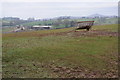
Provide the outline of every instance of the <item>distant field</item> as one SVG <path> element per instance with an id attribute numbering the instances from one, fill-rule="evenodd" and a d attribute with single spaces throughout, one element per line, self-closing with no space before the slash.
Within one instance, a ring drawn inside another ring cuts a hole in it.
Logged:
<path id="1" fill-rule="evenodd" d="M 66 78 L 70 77 L 83 78 L 109 78 L 118 77 L 118 66 L 117 68 L 118 60 L 118 51 L 117 28 L 118 28 L 117 24 L 112 24 L 114 25 L 107 25 L 93 26 L 91 31 L 88 32 L 84 30 L 81 30 L 76 32 L 74 31 L 75 27 L 61 29 L 49 30 L 34 31 L 13 33 L 3 34 L 2 48 L 3 58 L 3 78 L 55 78 Z"/>
<path id="2" fill-rule="evenodd" d="M 2 27 L 2 32 L 5 33 L 6 32 L 10 32 L 14 30 L 14 27 L 4 27 L 3 29 Z"/>
<path id="3" fill-rule="evenodd" d="M 104 30 L 114 32 L 118 32 L 118 24 L 113 24 L 111 25 L 101 25 L 93 26 L 92 28 L 95 30 Z"/>
<path id="4" fill-rule="evenodd" d="M 89 21 L 94 20 L 96 22 L 94 23 L 98 25 L 102 24 L 100 25 L 113 24 L 117 24 L 118 20 L 118 18 L 101 18 L 103 19 L 99 18 L 101 19 L 97 18 L 93 18 L 95 19 L 89 18 L 84 18 L 86 19 L 82 18 L 84 19 L 80 18 L 82 19 L 66 19 L 69 21 Z M 37 21 L 33 22 L 23 23 L 22 25 L 27 26 L 40 25 L 38 24 L 45 25 L 45 23 L 50 24 L 58 21 L 56 20 L 49 20 L 47 21 Z M 55 28 L 62 28 L 66 26 L 64 25 L 61 25 L 57 26 L 52 26 Z"/>

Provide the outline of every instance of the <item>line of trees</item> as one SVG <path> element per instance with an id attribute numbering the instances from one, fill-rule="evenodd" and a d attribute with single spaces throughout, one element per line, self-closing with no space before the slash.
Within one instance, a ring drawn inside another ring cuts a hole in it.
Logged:
<path id="1" fill-rule="evenodd" d="M 55 27 L 59 27 L 59 26 L 67 28 L 68 27 L 73 27 L 75 25 L 75 21 L 71 21 L 67 19 L 61 20 L 59 19 L 55 21 L 55 23 L 54 21 L 52 25 Z"/>

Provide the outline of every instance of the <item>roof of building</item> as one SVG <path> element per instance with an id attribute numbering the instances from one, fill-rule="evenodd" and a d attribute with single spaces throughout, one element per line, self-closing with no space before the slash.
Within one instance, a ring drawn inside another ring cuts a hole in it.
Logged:
<path id="1" fill-rule="evenodd" d="M 91 22 L 95 22 L 93 21 L 80 21 L 76 23 L 82 23 Z"/>

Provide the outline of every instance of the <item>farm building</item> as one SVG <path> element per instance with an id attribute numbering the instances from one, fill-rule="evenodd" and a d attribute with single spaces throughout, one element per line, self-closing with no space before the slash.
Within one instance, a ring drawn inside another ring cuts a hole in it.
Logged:
<path id="1" fill-rule="evenodd" d="M 49 29 L 53 26 L 44 26 L 34 25 L 36 26 L 32 26 L 31 29 L 39 30 L 48 29 Z"/>

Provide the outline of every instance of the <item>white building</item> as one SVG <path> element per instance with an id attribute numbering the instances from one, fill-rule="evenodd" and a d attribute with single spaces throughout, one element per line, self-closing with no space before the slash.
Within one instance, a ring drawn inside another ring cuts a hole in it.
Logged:
<path id="1" fill-rule="evenodd" d="M 39 30 L 45 29 L 49 29 L 53 26 L 43 26 L 35 25 L 30 28 L 38 30 L 41 29 Z"/>

